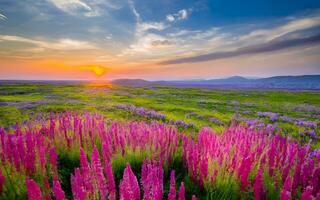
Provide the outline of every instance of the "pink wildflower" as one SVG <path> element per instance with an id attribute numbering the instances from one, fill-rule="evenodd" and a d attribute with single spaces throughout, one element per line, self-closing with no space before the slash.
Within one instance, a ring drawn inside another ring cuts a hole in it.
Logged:
<path id="1" fill-rule="evenodd" d="M 175 180 L 175 172 L 176 171 L 172 170 L 170 176 L 170 187 L 168 196 L 168 200 L 174 200 L 176 199 L 176 195 Z"/>
<path id="2" fill-rule="evenodd" d="M 92 171 L 95 178 L 96 183 L 98 187 L 100 195 L 100 199 L 106 199 L 108 192 L 108 191 L 105 178 L 103 173 L 103 169 L 99 158 L 99 153 L 96 147 L 94 147 L 91 158 L 91 161 Z"/>
<path id="3" fill-rule="evenodd" d="M 136 200 L 140 199 L 140 190 L 138 182 L 136 177 L 132 171 L 132 170 L 129 164 L 127 164 L 127 166 L 124 171 L 123 178 L 120 182 L 120 199 L 125 200 Z"/>
<path id="4" fill-rule="evenodd" d="M 185 191 L 184 182 L 181 182 L 180 190 L 179 191 L 178 200 L 185 200 Z"/>
<path id="5" fill-rule="evenodd" d="M 27 189 L 28 197 L 29 200 L 41 200 L 42 198 L 42 196 L 40 188 L 34 180 L 26 178 L 26 185 Z"/>
<path id="6" fill-rule="evenodd" d="M 52 191 L 56 200 L 65 200 L 65 194 L 61 187 L 60 183 L 58 179 L 59 178 L 54 178 L 53 182 L 53 186 Z"/>

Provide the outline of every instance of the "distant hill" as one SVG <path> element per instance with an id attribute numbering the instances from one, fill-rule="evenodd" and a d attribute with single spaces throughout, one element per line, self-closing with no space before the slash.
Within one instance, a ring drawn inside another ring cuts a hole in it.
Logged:
<path id="1" fill-rule="evenodd" d="M 238 88 L 251 88 L 274 89 L 295 89 L 300 90 L 305 89 L 316 90 L 320 90 L 320 75 L 303 75 L 301 76 L 278 76 L 266 78 L 261 78 L 251 79 L 239 76 L 235 76 L 227 78 L 220 79 L 198 80 L 189 80 L 167 81 L 148 81 L 141 79 L 119 79 L 112 81 L 112 83 L 121 85 L 142 86 L 152 86 L 161 85 L 168 86 L 191 87 L 215 87 Z"/>

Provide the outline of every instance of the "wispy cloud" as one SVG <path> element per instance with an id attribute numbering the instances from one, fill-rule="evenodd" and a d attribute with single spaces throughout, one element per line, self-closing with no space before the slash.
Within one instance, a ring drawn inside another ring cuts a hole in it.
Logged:
<path id="1" fill-rule="evenodd" d="M 254 30 L 248 34 L 240 37 L 239 39 L 242 40 L 246 41 L 250 40 L 251 42 L 258 41 L 267 41 L 286 35 L 286 34 L 302 30 L 308 29 L 313 27 L 320 26 L 320 16 L 310 16 L 312 17 L 298 18 L 293 18 L 290 20 L 285 24 L 284 25 L 273 28 L 266 29 L 262 29 Z"/>
<path id="2" fill-rule="evenodd" d="M 179 20 L 183 20 L 188 18 L 188 10 L 184 9 L 181 9 L 183 10 L 180 10 L 176 13 L 172 14 L 168 14 L 166 17 L 167 21 L 172 22 Z"/>
<path id="3" fill-rule="evenodd" d="M 253 24 L 245 31 L 238 32 L 238 26 L 230 27 L 214 27 L 203 30 L 192 30 L 176 28 L 164 23 L 145 24 L 141 19 L 140 15 L 133 5 L 132 10 L 136 17 L 137 15 L 136 39 L 129 47 L 124 48 L 120 56 L 129 60 L 144 62 L 156 61 L 156 63 L 167 64 L 174 64 L 188 62 L 198 62 L 206 60 L 212 60 L 252 54 L 256 53 L 269 52 L 307 45 L 310 45 L 309 39 L 303 38 L 319 33 L 320 19 L 319 13 L 307 16 L 286 18 L 278 21 L 276 25 L 271 23 L 268 29 L 254 28 L 262 26 L 259 24 Z M 149 32 L 152 28 L 158 31 Z M 168 58 L 163 61 L 163 57 Z"/>
<path id="4" fill-rule="evenodd" d="M 170 64 L 193 63 L 196 62 L 201 62 L 205 61 L 221 59 L 233 57 L 253 54 L 264 53 L 281 50 L 285 49 L 298 47 L 312 45 L 316 45 L 320 43 L 320 35 L 316 35 L 316 36 L 300 38 L 289 39 L 285 40 L 275 40 L 265 43 L 257 45 L 248 46 L 236 49 L 237 50 L 231 51 L 218 52 L 188 57 L 182 58 L 165 61 L 160 63 L 165 65 Z"/>
<path id="5" fill-rule="evenodd" d="M 71 15 L 80 15 L 88 17 L 93 17 L 102 15 L 107 9 L 120 9 L 122 6 L 121 1 L 105 0 L 67 0 L 69 1 L 63 0 L 47 0 L 49 1 L 59 9 Z"/>
<path id="6" fill-rule="evenodd" d="M 0 20 L 6 20 L 7 18 L 5 15 L 0 13 Z"/>
<path id="7" fill-rule="evenodd" d="M 14 42 L 32 44 L 38 47 L 40 47 L 36 49 L 42 48 L 43 50 L 47 49 L 65 51 L 76 50 L 80 50 L 97 49 L 97 47 L 90 43 L 89 42 L 76 40 L 66 38 L 60 39 L 56 41 L 51 41 L 37 40 L 19 36 L 11 35 L 0 35 L 0 42 Z"/>

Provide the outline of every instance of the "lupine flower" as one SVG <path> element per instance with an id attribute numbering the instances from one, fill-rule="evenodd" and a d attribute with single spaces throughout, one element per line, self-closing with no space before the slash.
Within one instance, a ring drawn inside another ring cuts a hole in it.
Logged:
<path id="1" fill-rule="evenodd" d="M 308 186 L 305 190 L 301 195 L 301 198 L 299 199 L 304 200 L 311 200 L 315 198 L 313 196 L 312 193 L 313 190 L 311 186 Z"/>
<path id="2" fill-rule="evenodd" d="M 178 133 L 176 129 L 171 126 L 155 122 L 150 123 L 136 122 L 123 123 L 113 122 L 108 126 L 100 115 L 86 113 L 80 116 L 69 112 L 51 118 L 49 123 L 43 123 L 39 126 L 31 124 L 25 129 L 16 128 L 14 132 L 7 134 L 4 129 L 0 127 L 0 149 L 1 169 L 6 169 L 11 176 L 36 177 L 42 184 L 43 193 L 39 194 L 45 199 L 49 199 L 51 195 L 58 195 L 61 187 L 57 181 L 58 168 L 56 148 L 75 151 L 80 145 L 80 168 L 76 169 L 71 177 L 71 181 L 73 197 L 80 200 L 99 198 L 98 194 L 110 200 L 116 200 L 116 188 L 111 165 L 114 155 L 119 153 L 123 156 L 139 154 L 144 151 L 147 157 L 141 172 L 141 184 L 145 199 L 161 199 L 163 195 L 163 160 L 170 168 L 173 157 L 180 155 L 179 150 L 182 146 L 182 160 L 188 171 L 190 178 L 207 192 L 219 185 L 221 180 L 234 179 L 237 186 L 246 191 L 253 191 L 254 199 L 264 199 L 269 192 L 263 188 L 263 174 L 270 177 L 270 181 L 278 188 L 283 186 L 280 196 L 284 199 L 296 198 L 301 194 L 306 197 L 311 192 L 312 197 L 316 198 L 319 192 L 320 162 L 320 151 L 311 149 L 310 144 L 302 145 L 293 139 L 271 134 L 267 126 L 257 119 L 252 119 L 254 123 L 250 124 L 250 119 L 243 120 L 249 124 L 250 128 L 235 123 L 229 127 L 221 134 L 216 134 L 208 128 L 201 129 L 196 138 L 188 134 Z M 139 185 L 131 169 L 127 167 L 120 185 L 120 199 L 133 199 L 130 195 L 137 194 L 133 197 L 141 198 Z M 172 171 L 168 198 L 174 199 L 176 195 L 174 177 Z M 94 146 L 101 143 L 103 162 L 100 162 L 99 153 Z M 91 165 L 83 149 L 93 150 L 91 158 Z M 311 131 L 316 129 L 306 126 L 305 134 L 316 138 Z M 257 166 L 260 167 L 252 183 L 250 178 Z M 7 177 L 0 173 L 0 189 Z M 53 176 L 53 185 L 51 188 L 47 174 Z M 144 108 L 138 111 L 146 115 L 149 111 Z M 150 111 L 151 116 L 156 113 Z M 17 179 L 12 179 L 14 184 Z M 49 163 L 45 162 L 49 157 Z M 182 183 L 180 191 L 183 191 Z"/>
<path id="3" fill-rule="evenodd" d="M 29 200 L 41 200 L 42 198 L 42 196 L 40 188 L 34 180 L 26 178 L 26 185 L 27 189 L 28 197 Z"/>
<path id="4" fill-rule="evenodd" d="M 255 178 L 254 183 L 254 187 L 253 185 L 254 191 L 254 200 L 260 200 L 262 187 L 263 186 L 262 171 L 260 168 Z"/>
<path id="5" fill-rule="evenodd" d="M 109 192 L 108 199 L 111 200 L 115 200 L 116 198 L 116 187 L 113 174 L 112 171 L 112 167 L 110 163 L 106 164 L 105 168 L 105 172 L 107 179 L 107 185 Z"/>
<path id="6" fill-rule="evenodd" d="M 181 182 L 181 183 L 178 196 L 178 200 L 185 200 L 185 191 L 184 182 Z"/>
<path id="7" fill-rule="evenodd" d="M 52 191 L 56 200 L 65 200 L 65 194 L 61 187 L 60 183 L 58 179 L 59 178 L 54 178 L 53 181 L 53 186 Z"/>
<path id="8" fill-rule="evenodd" d="M 92 172 L 99 190 L 101 200 L 102 199 L 106 199 L 108 193 L 108 189 L 106 183 L 105 176 L 104 178 L 103 170 L 99 157 L 99 153 L 96 147 L 94 147 L 92 154 L 91 160 Z"/>
<path id="9" fill-rule="evenodd" d="M 136 177 L 132 171 L 132 170 L 129 164 L 127 164 L 127 166 L 124 171 L 123 178 L 120 182 L 120 199 L 127 200 L 136 200 L 140 199 L 140 190 L 138 182 Z"/>
<path id="10" fill-rule="evenodd" d="M 175 172 L 173 169 L 170 174 L 170 185 L 168 197 L 168 200 L 174 200 L 176 199 L 176 195 L 175 180 Z"/>
<path id="11" fill-rule="evenodd" d="M 86 192 L 83 180 L 83 176 L 82 178 L 80 170 L 79 168 L 76 168 L 74 174 L 71 175 L 71 182 L 72 192 L 74 200 L 86 200 Z"/>
<path id="12" fill-rule="evenodd" d="M 93 182 L 92 184 L 91 170 L 84 151 L 81 147 L 80 149 L 80 162 L 81 174 L 83 178 L 84 184 L 87 192 L 88 190 L 89 194 L 89 195 L 93 197 L 94 193 Z"/>
<path id="13" fill-rule="evenodd" d="M 148 163 L 144 162 L 143 162 L 141 174 L 142 179 L 141 180 L 144 192 L 144 196 L 143 199 L 146 200 L 161 200 L 163 195 L 163 173 L 162 164 L 159 163 L 155 161 L 154 162 L 148 161 Z"/>
<path id="14" fill-rule="evenodd" d="M 281 194 L 281 200 L 290 200 L 291 198 L 292 181 L 292 177 L 288 176 L 284 184 Z"/>
<path id="15" fill-rule="evenodd" d="M 194 195 L 192 195 L 192 200 L 197 200 L 196 196 Z"/>
<path id="16" fill-rule="evenodd" d="M 53 175 L 57 175 L 57 165 L 58 157 L 56 153 L 56 149 L 54 147 L 50 149 L 49 154 L 50 158 L 49 159 L 52 169 L 52 172 L 55 174 Z"/>

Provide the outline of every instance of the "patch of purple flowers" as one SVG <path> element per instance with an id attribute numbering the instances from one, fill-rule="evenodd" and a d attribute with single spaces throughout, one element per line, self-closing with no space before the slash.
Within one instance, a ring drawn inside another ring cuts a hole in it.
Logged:
<path id="1" fill-rule="evenodd" d="M 157 119 L 165 119 L 165 115 L 157 112 L 155 110 L 149 109 L 142 107 L 137 107 L 131 104 L 119 104 L 115 106 L 119 109 L 120 109 L 132 111 L 135 115 L 137 115 L 148 118 Z"/>
<path id="2" fill-rule="evenodd" d="M 317 124 L 315 122 L 309 121 L 298 120 L 294 123 L 299 126 L 304 126 L 310 128 L 317 128 Z"/>
<path id="3" fill-rule="evenodd" d="M 218 125 L 223 125 L 223 124 L 218 118 L 210 117 L 209 120 L 211 123 L 214 123 Z"/>
<path id="4" fill-rule="evenodd" d="M 277 113 L 269 112 L 257 112 L 257 116 L 260 117 L 268 117 L 270 121 L 274 121 L 273 122 L 278 120 L 279 116 Z"/>
<path id="5" fill-rule="evenodd" d="M 195 125 L 191 123 L 188 123 L 182 120 L 176 120 L 175 122 L 171 121 L 171 124 L 173 124 L 180 127 L 189 128 L 196 126 Z"/>

